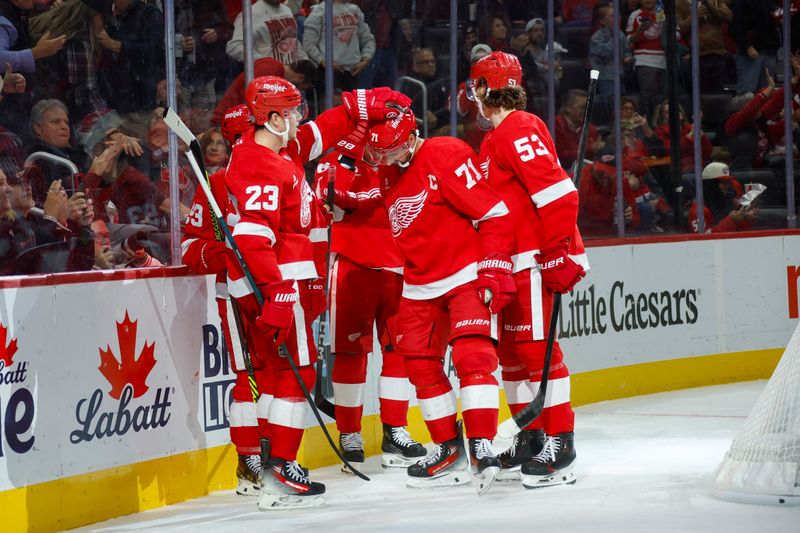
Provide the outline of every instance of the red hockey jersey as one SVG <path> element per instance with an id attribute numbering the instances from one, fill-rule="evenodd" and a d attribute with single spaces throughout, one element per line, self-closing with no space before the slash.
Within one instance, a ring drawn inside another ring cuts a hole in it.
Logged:
<path id="1" fill-rule="evenodd" d="M 448 137 L 436 137 L 423 141 L 409 167 L 404 170 L 395 165 L 378 167 L 384 203 L 388 212 L 391 232 L 405 259 L 403 296 L 410 299 L 422 300 L 435 298 L 477 278 L 477 262 L 490 253 L 511 253 L 514 245 L 513 231 L 507 207 L 483 179 L 475 159 L 474 151 L 463 141 Z"/>
<path id="2" fill-rule="evenodd" d="M 214 229 L 213 215 L 203 189 L 198 187 L 193 200 L 181 244 L 183 262 L 196 274 L 216 274 L 216 298 L 227 298 L 227 290 L 225 286 L 226 278 L 225 274 L 228 249 L 224 240 L 217 240 L 217 235 Z M 211 192 L 224 214 L 227 208 L 228 196 L 225 184 L 225 169 L 212 174 L 209 178 Z"/>
<path id="3" fill-rule="evenodd" d="M 540 250 L 552 247 L 563 241 L 569 240 L 569 256 L 588 271 L 589 266 L 580 234 L 577 227 L 578 197 L 574 184 L 559 163 L 553 142 L 545 124 L 535 115 L 522 111 L 513 111 L 486 138 L 481 148 L 481 167 L 491 187 L 498 193 L 509 208 L 516 239 L 516 248 L 513 256 L 515 273 L 532 267 L 536 264 L 534 257 Z"/>
<path id="4" fill-rule="evenodd" d="M 305 179 L 303 164 L 307 161 L 318 157 L 336 141 L 351 131 L 355 126 L 344 109 L 340 106 L 323 113 L 316 120 L 300 126 L 296 138 L 278 153 L 256 143 L 253 130 L 246 134 L 234 145 L 226 177 L 229 200 L 228 224 L 257 285 L 262 285 L 284 279 L 313 279 L 319 277 L 312 241 L 324 242 L 324 232 L 319 231 L 322 217 L 319 212 L 315 195 Z M 240 298 L 252 292 L 237 264 L 229 265 L 228 286 L 231 295 Z"/>
<path id="5" fill-rule="evenodd" d="M 338 163 L 338 152 L 331 152 L 320 160 L 315 173 L 316 193 L 319 198 L 326 199 L 328 174 L 331 165 L 335 166 L 335 186 L 337 191 L 336 212 L 332 229 L 331 250 L 366 268 L 384 269 L 402 273 L 403 258 L 392 237 L 387 213 L 382 200 L 377 171 L 362 161 L 357 162 L 355 173 L 345 168 Z"/>

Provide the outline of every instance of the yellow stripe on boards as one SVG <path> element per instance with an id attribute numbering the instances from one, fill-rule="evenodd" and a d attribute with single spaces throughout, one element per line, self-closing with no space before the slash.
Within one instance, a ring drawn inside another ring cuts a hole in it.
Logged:
<path id="1" fill-rule="evenodd" d="M 157 459 L 0 492 L 0 508 L 3 512 L 2 533 L 30 531 L 58 531 L 199 497 L 215 491 L 235 488 L 236 450 L 227 445 Z M 646 363 L 572 374 L 572 404 L 576 406 L 621 398 L 694 387 L 769 378 L 784 349 L 768 349 Z M 320 428 L 312 427 L 306 431 L 298 460 L 307 467 L 314 468 L 338 463 L 338 459 L 328 445 Z M 364 417 L 362 428 L 366 454 L 371 455 L 380 453 L 382 426 L 378 414 Z M 422 442 L 429 442 L 430 438 L 417 406 L 408 411 L 409 431 L 414 438 Z M 509 414 L 502 392 L 500 419 L 504 420 Z M 338 436 L 333 423 L 327 426 L 335 441 Z"/>

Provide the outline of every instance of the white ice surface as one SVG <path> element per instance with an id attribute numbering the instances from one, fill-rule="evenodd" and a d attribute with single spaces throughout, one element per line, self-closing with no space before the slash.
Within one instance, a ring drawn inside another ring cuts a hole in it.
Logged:
<path id="1" fill-rule="evenodd" d="M 336 466 L 312 471 L 312 479 L 327 484 L 326 508 L 311 510 L 262 513 L 256 509 L 256 498 L 239 497 L 231 491 L 100 523 L 79 530 L 96 532 L 137 530 L 230 532 L 323 531 L 473 531 L 491 533 L 518 531 L 558 533 L 585 532 L 800 533 L 800 507 L 771 507 L 723 502 L 709 495 L 710 477 L 766 382 L 757 382 L 700 388 L 594 404 L 576 410 L 577 485 L 528 490 L 515 483 L 498 483 L 481 499 L 470 486 L 431 490 L 406 489 L 404 472 L 383 470 L 377 457 L 369 458 L 363 470 L 373 480 L 367 483 L 341 473 Z"/>

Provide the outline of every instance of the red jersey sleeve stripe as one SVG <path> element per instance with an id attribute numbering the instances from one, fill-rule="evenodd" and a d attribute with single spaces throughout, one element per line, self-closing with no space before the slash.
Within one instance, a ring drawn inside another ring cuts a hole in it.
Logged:
<path id="1" fill-rule="evenodd" d="M 247 280 L 246 277 L 244 277 L 234 280 L 227 276 L 227 284 L 228 292 L 231 297 L 238 298 L 242 298 L 248 295 L 253 293 Z"/>
<path id="2" fill-rule="evenodd" d="M 576 190 L 573 182 L 570 178 L 566 178 L 532 195 L 531 198 L 537 207 L 537 208 L 541 208 Z"/>
<path id="3" fill-rule="evenodd" d="M 265 237 L 269 239 L 271 244 L 275 243 L 276 239 L 275 235 L 271 228 L 265 225 L 249 222 L 240 222 L 236 224 L 233 233 L 233 237 L 247 235 Z"/>
<path id="4" fill-rule="evenodd" d="M 197 238 L 190 238 L 185 240 L 181 243 L 182 257 L 183 258 L 184 258 L 189 250 L 189 249 L 193 243 L 199 241 L 199 239 Z"/>
<path id="5" fill-rule="evenodd" d="M 473 224 L 476 225 L 483 221 L 493 218 L 504 216 L 510 213 L 506 205 L 502 200 L 496 204 L 479 219 L 473 221 Z"/>
<path id="6" fill-rule="evenodd" d="M 309 124 L 313 133 L 314 138 L 314 142 L 310 150 L 308 160 L 313 160 L 322 155 L 323 151 L 323 140 L 322 135 L 319 128 L 315 122 L 311 121 Z"/>
<path id="7" fill-rule="evenodd" d="M 327 242 L 328 237 L 328 232 L 327 228 L 314 228 L 310 230 L 309 236 L 309 240 L 313 243 Z"/>

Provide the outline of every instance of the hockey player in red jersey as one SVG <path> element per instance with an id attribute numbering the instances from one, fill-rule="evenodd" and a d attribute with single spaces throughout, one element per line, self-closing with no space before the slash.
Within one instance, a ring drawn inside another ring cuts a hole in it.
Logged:
<path id="1" fill-rule="evenodd" d="M 569 292 L 584 275 L 588 265 L 581 238 L 577 229 L 578 195 L 572 181 L 559 164 L 553 142 L 545 124 L 535 115 L 525 112 L 525 92 L 520 86 L 522 73 L 519 61 L 514 55 L 494 51 L 473 65 L 468 83 L 471 93 L 484 117 L 490 120 L 494 128 L 485 138 L 480 151 L 481 168 L 488 183 L 508 205 L 515 230 L 514 278 L 519 292 L 517 299 L 503 310 L 501 337 L 498 352 L 507 400 L 512 413 L 518 412 L 532 400 L 539 388 L 554 294 Z M 574 438 L 574 415 L 570 403 L 569 374 L 559 345 L 555 341 L 549 375 L 549 386 L 542 415 L 516 436 L 511 448 L 500 456 L 503 467 L 498 479 L 519 479 L 520 475 L 524 486 L 530 488 L 574 482 L 572 468 L 575 457 Z"/>
<path id="2" fill-rule="evenodd" d="M 341 152 L 331 152 L 321 159 L 316 170 L 317 195 L 322 198 L 327 195 L 330 172 L 334 171 L 334 221 L 331 233 L 330 303 L 331 351 L 335 356 L 332 374 L 337 428 L 340 433 L 339 444 L 345 458 L 352 463 L 363 463 L 365 459 L 361 431 L 364 391 L 367 374 L 367 354 L 373 350 L 373 324 L 378 331 L 383 361 L 378 390 L 381 421 L 383 425 L 382 462 L 383 467 L 407 467 L 426 455 L 426 448 L 411 438 L 406 429 L 410 386 L 401 354 L 396 350 L 396 315 L 402 289 L 402 275 L 403 259 L 393 240 L 380 192 L 377 172 L 362 161 L 356 161 L 354 171 L 340 164 Z"/>
<path id="3" fill-rule="evenodd" d="M 264 296 L 264 306 L 258 309 L 252 291 L 238 263 L 228 263 L 228 292 L 239 302 L 246 320 L 258 330 L 255 353 L 264 356 L 255 361 L 258 381 L 274 382 L 273 397 L 262 393 L 257 408 L 260 432 L 270 438 L 272 452 L 268 472 L 263 473 L 259 505 L 260 510 L 319 506 L 323 504 L 324 485 L 311 481 L 306 470 L 295 461 L 305 426 L 308 405 L 286 358 L 292 357 L 307 388 L 313 388 L 317 355 L 310 326 L 317 312 L 319 285 L 310 233 L 315 227 L 316 199 L 303 174 L 302 164 L 318 156 L 335 142 L 353 131 L 362 109 L 366 119 L 382 115 L 387 96 L 397 94 L 387 89 L 361 94 L 364 106 L 356 106 L 356 97 L 349 92 L 342 96 L 346 105 L 324 112 L 314 121 L 298 127 L 302 115 L 300 92 L 285 79 L 267 76 L 254 79 L 245 91 L 246 101 L 256 127 L 234 145 L 226 177 L 229 196 L 228 223 L 258 288 Z M 288 353 L 281 354 L 284 342 Z"/>
<path id="4" fill-rule="evenodd" d="M 492 339 L 496 334 L 495 314 L 515 296 L 509 253 L 513 246 L 513 233 L 506 206 L 482 179 L 472 150 L 465 142 L 450 137 L 420 138 L 416 132 L 414 114 L 408 111 L 397 117 L 370 127 L 364 160 L 379 165 L 380 185 L 393 237 L 405 259 L 403 292 L 399 307 L 397 349 L 403 356 L 410 381 L 414 385 L 422 414 L 436 447 L 429 456 L 408 468 L 408 485 L 419 487 L 456 485 L 471 482 L 465 468 L 470 463 L 483 490 L 488 487 L 501 467 L 490 442 L 496 435 L 499 397 L 497 381 L 492 374 L 497 367 L 497 357 Z M 460 383 L 462 412 L 469 444 L 469 460 L 465 452 L 457 416 L 456 398 L 443 367 L 443 359 L 448 342 L 452 347 L 451 357 Z"/>
<path id="5" fill-rule="evenodd" d="M 182 260 L 196 274 L 216 274 L 216 299 L 223 333 L 232 368 L 237 377 L 228 418 L 232 443 L 236 448 L 239 457 L 236 474 L 238 482 L 236 492 L 241 495 L 257 496 L 259 492 L 258 478 L 261 468 L 259 457 L 260 452 L 256 408 L 251 396 L 247 373 L 245 369 L 242 349 L 252 343 L 241 339 L 226 285 L 226 256 L 229 252 L 222 233 L 216 226 L 205 193 L 198 187 L 191 207 L 182 242 Z M 245 104 L 230 108 L 225 114 L 221 126 L 223 135 L 231 145 L 244 133 L 252 129 L 249 110 Z M 209 177 L 210 189 L 221 210 L 225 213 L 228 200 L 228 195 L 225 183 L 225 170 L 221 169 Z M 264 393 L 270 394 L 269 387 Z"/>

